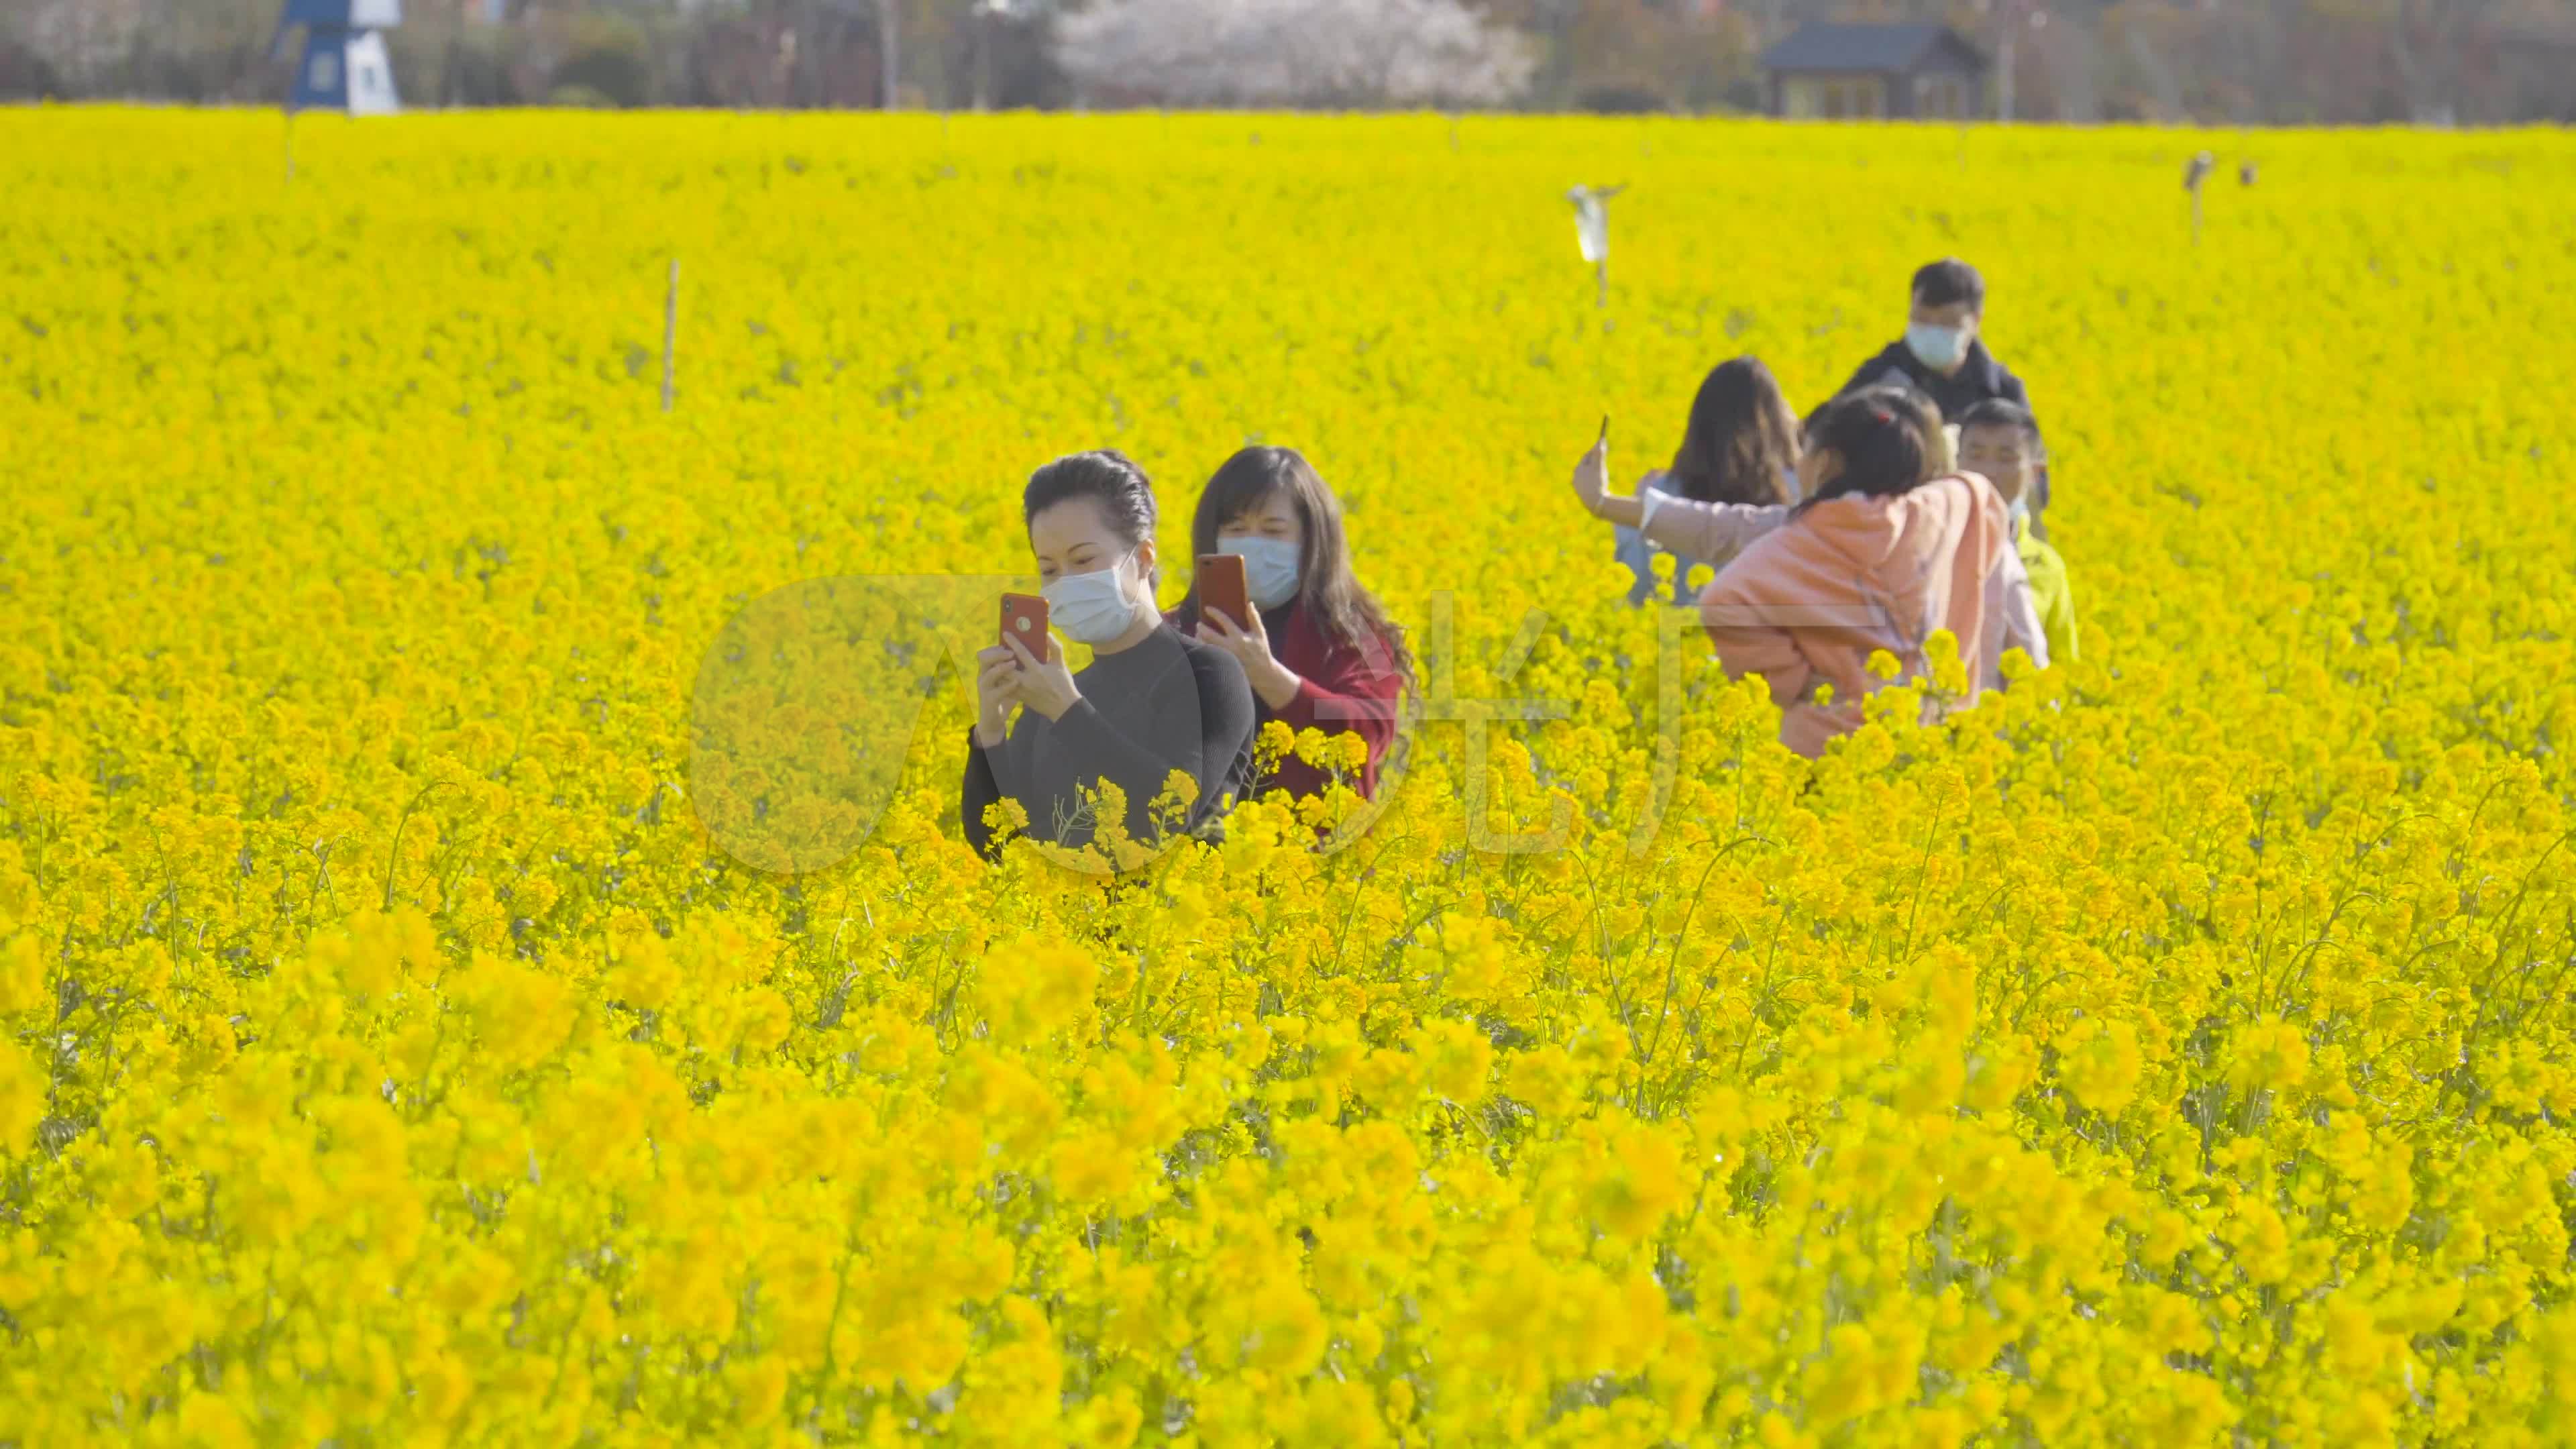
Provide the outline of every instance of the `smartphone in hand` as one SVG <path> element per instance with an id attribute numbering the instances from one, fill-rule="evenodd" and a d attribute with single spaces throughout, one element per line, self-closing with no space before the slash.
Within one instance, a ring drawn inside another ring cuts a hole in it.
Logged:
<path id="1" fill-rule="evenodd" d="M 1195 580 L 1202 615 L 1211 610 L 1222 614 L 1238 629 L 1248 626 L 1250 606 L 1244 560 L 1236 554 L 1212 554 L 1197 556 Z"/>
<path id="2" fill-rule="evenodd" d="M 1005 642 L 1015 638 L 1041 663 L 1052 659 L 1052 646 L 1049 631 L 1050 609 L 1046 599 L 1036 595 L 1006 593 L 1001 596 L 1000 639 Z"/>

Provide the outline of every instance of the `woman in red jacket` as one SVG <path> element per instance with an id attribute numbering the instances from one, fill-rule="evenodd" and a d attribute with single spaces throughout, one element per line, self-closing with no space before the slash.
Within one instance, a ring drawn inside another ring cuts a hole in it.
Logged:
<path id="1" fill-rule="evenodd" d="M 1233 621 L 1215 609 L 1202 609 L 1196 583 L 1170 616 L 1184 633 L 1226 650 L 1240 663 L 1256 697 L 1258 723 L 1278 719 L 1295 731 L 1314 727 L 1329 736 L 1356 732 L 1368 747 L 1354 783 L 1360 796 L 1373 798 L 1381 764 L 1397 732 L 1399 702 L 1412 683 L 1414 666 L 1398 629 L 1353 573 L 1338 499 L 1313 467 L 1294 449 L 1258 446 L 1241 449 L 1216 470 L 1201 494 L 1192 525 L 1193 554 L 1241 554 L 1254 618 Z M 1307 797 L 1322 794 L 1329 773 L 1290 756 L 1264 786 Z"/>

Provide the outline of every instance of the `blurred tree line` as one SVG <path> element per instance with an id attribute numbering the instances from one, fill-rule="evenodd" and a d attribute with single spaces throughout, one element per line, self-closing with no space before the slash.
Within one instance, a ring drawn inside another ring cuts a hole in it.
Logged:
<path id="1" fill-rule="evenodd" d="M 1992 56 L 2009 55 L 2014 115 L 2028 120 L 2192 120 L 2246 124 L 2576 122 L 2576 4 L 2568 0 L 1442 0 L 1523 49 L 1514 106 L 1539 110 L 1710 112 L 1759 108 L 1759 52 L 1807 19 L 1941 20 L 1954 25 Z M 603 106 L 1037 108 L 1158 99 L 1153 75 L 1122 77 L 1116 86 L 1082 85 L 1055 35 L 1061 16 L 1134 0 L 407 0 L 405 23 L 387 36 L 408 106 L 567 105 Z M 288 59 L 270 56 L 278 0 L 0 0 L 0 98 L 148 98 L 203 102 L 268 102 L 283 95 Z M 1346 22 L 1349 0 L 1316 1 L 1319 26 Z M 1273 19 L 1300 0 L 1262 0 Z M 1315 103 L 1352 104 L 1347 93 L 1313 97 Z"/>
<path id="2" fill-rule="evenodd" d="M 1046 106 L 1069 103 L 1072 94 L 1051 61 L 1045 16 L 1034 6 L 980 0 L 405 0 L 403 25 L 385 32 L 401 96 L 408 106 L 580 105 L 811 108 Z M 280 0 L 0 0 L 0 98 L 141 97 L 207 102 L 273 100 L 282 97 L 295 51 L 270 56 Z"/>

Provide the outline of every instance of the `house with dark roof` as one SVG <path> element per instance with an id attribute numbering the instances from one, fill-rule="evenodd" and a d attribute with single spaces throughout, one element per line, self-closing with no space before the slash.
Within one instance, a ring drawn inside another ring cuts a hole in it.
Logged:
<path id="1" fill-rule="evenodd" d="M 1948 26 L 1932 24 L 1807 23 L 1764 54 L 1761 60 L 1771 114 L 1795 118 L 1970 119 L 1986 115 L 1987 57 Z"/>

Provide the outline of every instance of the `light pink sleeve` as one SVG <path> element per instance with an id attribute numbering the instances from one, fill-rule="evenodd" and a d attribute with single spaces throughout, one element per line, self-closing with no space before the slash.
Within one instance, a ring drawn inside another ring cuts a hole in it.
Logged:
<path id="1" fill-rule="evenodd" d="M 2000 664 L 2004 651 L 2018 647 L 2026 653 L 2035 667 L 2046 669 L 2049 665 L 2048 645 L 2026 569 L 2016 548 L 2008 546 L 1986 578 L 1986 634 L 1981 684 L 1985 688 L 2003 688 Z"/>
<path id="2" fill-rule="evenodd" d="M 1667 496 L 1655 505 L 1639 532 L 1651 543 L 1685 557 L 1720 565 L 1738 554 L 1753 541 L 1781 527 L 1788 520 L 1789 506 L 1709 503 Z"/>

